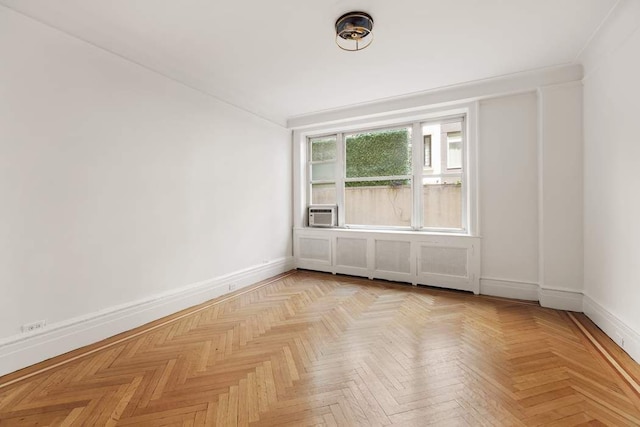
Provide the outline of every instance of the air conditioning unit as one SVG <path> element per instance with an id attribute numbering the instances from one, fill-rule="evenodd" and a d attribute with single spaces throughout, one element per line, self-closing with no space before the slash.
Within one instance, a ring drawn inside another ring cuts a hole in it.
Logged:
<path id="1" fill-rule="evenodd" d="M 311 205 L 308 209 L 308 225 L 311 227 L 332 227 L 336 226 L 337 222 L 337 205 Z"/>

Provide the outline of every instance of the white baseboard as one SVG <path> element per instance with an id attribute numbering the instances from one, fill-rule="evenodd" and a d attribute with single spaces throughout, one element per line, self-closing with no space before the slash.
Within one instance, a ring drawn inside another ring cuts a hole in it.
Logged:
<path id="1" fill-rule="evenodd" d="M 617 344 L 627 352 L 636 362 L 640 363 L 640 334 L 635 331 L 614 315 L 602 306 L 585 294 L 583 304 L 583 308 L 584 314 L 588 317 Z"/>
<path id="2" fill-rule="evenodd" d="M 114 307 L 98 312 L 49 325 L 37 333 L 13 335 L 0 341 L 0 376 L 4 375 L 132 329 L 163 317 L 223 295 L 230 292 L 229 285 L 234 284 L 236 290 L 285 272 L 294 269 L 293 257 L 287 257 L 222 276 L 193 284 L 145 299 Z"/>
<path id="3" fill-rule="evenodd" d="M 542 307 L 577 312 L 583 312 L 583 301 L 584 295 L 580 292 L 576 291 L 555 289 L 539 288 L 539 302 Z"/>
<path id="4" fill-rule="evenodd" d="M 533 283 L 501 279 L 489 278 L 480 278 L 480 294 L 505 298 L 533 301 L 538 301 L 538 283 Z"/>
<path id="5" fill-rule="evenodd" d="M 542 307 L 571 311 L 583 312 L 583 293 L 566 289 L 556 289 L 542 288 L 536 283 L 518 281 L 493 278 L 480 278 L 480 294 L 520 300 L 539 301 Z"/>

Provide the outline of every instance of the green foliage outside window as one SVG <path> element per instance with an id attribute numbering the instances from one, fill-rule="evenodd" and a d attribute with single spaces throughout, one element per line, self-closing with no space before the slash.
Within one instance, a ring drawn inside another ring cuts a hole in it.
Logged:
<path id="1" fill-rule="evenodd" d="M 356 134 L 346 137 L 346 178 L 386 176 L 411 175 L 411 163 L 410 130 L 406 129 L 400 129 Z M 409 180 L 402 180 L 388 181 L 350 182 L 345 183 L 346 187 L 381 186 L 397 186 L 409 184 Z"/>
<path id="2" fill-rule="evenodd" d="M 327 137 L 325 138 L 320 138 L 312 140 L 312 161 L 324 161 L 335 160 L 336 152 L 336 141 L 335 137 Z"/>

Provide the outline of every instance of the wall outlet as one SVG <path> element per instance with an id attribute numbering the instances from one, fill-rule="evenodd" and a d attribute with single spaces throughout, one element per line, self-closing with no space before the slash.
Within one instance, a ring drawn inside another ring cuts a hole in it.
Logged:
<path id="1" fill-rule="evenodd" d="M 229 291 L 232 291 L 236 289 L 236 284 L 229 284 L 228 287 Z"/>
<path id="2" fill-rule="evenodd" d="M 22 332 L 31 332 L 43 329 L 44 328 L 46 324 L 46 320 L 41 320 L 39 321 L 23 325 L 22 328 Z"/>

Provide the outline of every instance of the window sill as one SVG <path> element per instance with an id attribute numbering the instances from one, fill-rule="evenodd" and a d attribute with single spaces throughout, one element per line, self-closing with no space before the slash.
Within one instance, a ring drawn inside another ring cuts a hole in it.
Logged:
<path id="1" fill-rule="evenodd" d="M 294 227 L 294 231 L 301 231 L 308 232 L 308 231 L 324 233 L 334 232 L 360 234 L 380 234 L 393 235 L 416 236 L 431 236 L 454 237 L 463 237 L 467 238 L 472 237 L 478 237 L 480 236 L 470 234 L 466 231 L 446 231 L 424 230 L 399 229 L 379 228 L 358 228 L 336 227 Z"/>

